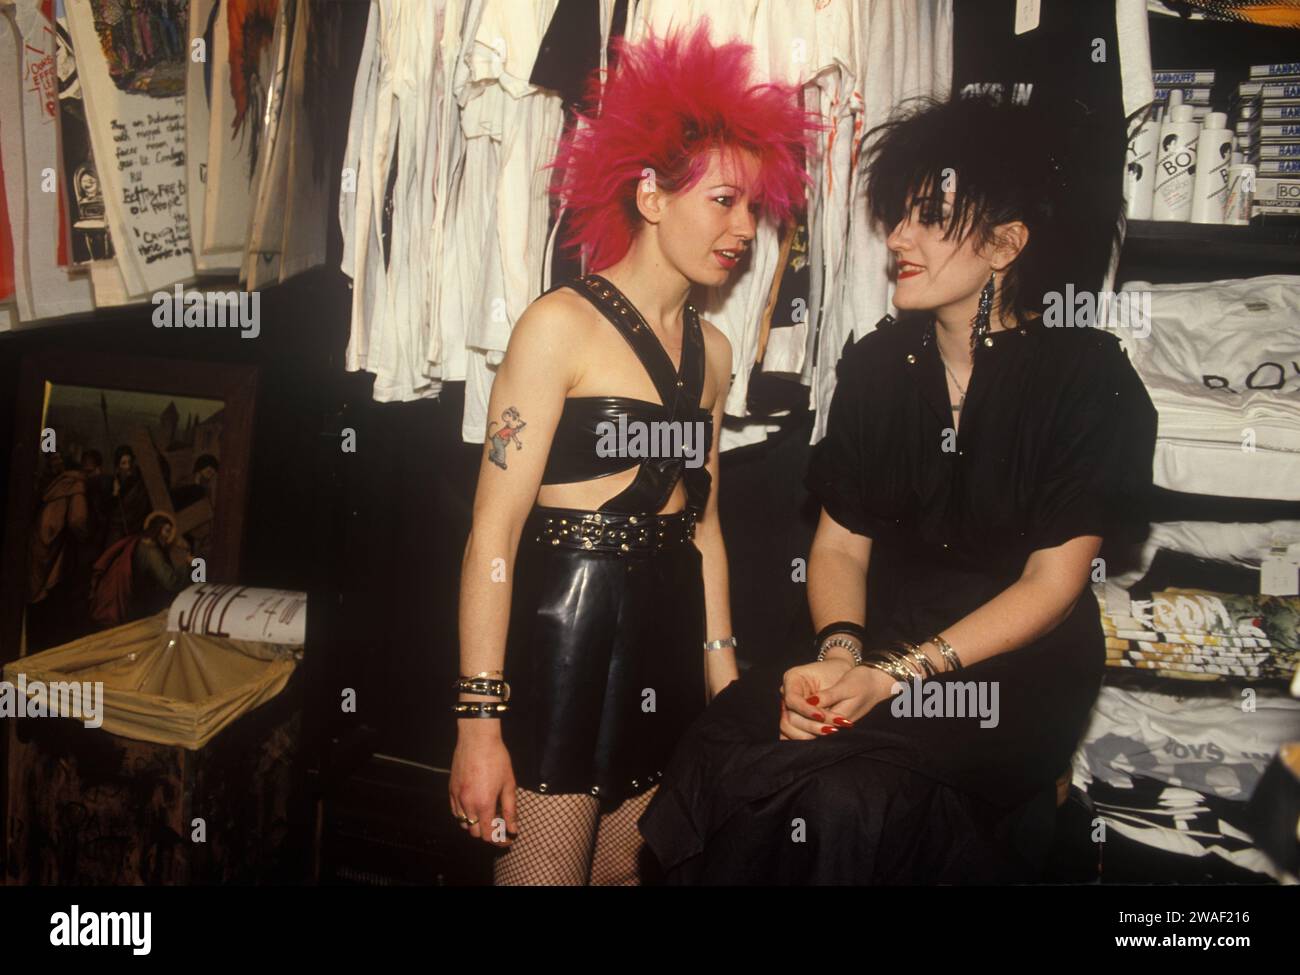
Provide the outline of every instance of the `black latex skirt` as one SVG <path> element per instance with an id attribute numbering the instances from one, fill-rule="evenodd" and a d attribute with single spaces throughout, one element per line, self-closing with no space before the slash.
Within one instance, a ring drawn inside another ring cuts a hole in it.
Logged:
<path id="1" fill-rule="evenodd" d="M 680 736 L 705 706 L 703 651 L 705 616 L 700 552 L 688 538 L 650 552 L 594 551 L 538 539 L 537 518 L 561 509 L 535 508 L 522 535 L 515 570 L 505 670 L 512 689 L 511 710 L 503 719 L 503 733 L 519 787 L 545 793 L 587 793 L 615 803 L 657 783 Z"/>

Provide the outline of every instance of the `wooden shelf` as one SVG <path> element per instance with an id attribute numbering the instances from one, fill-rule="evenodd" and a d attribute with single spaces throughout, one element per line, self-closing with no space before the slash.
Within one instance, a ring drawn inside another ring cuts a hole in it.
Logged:
<path id="1" fill-rule="evenodd" d="M 1122 258 L 1134 264 L 1175 264 L 1213 267 L 1215 263 L 1233 264 L 1254 263 L 1275 267 L 1300 270 L 1300 222 L 1276 222 L 1245 225 L 1212 225 L 1183 222 L 1132 220 L 1128 222 Z"/>
<path id="2" fill-rule="evenodd" d="M 118 323 L 124 321 L 138 322 L 151 320 L 154 304 L 152 294 L 132 299 L 125 304 L 97 306 L 85 312 L 20 321 L 13 298 L 6 304 L 12 315 L 12 328 L 0 332 L 0 342 L 7 336 L 17 335 L 29 330 L 97 323 Z M 223 292 L 243 290 L 238 275 L 230 272 L 212 273 L 199 272 L 195 277 L 182 282 L 183 292 Z M 278 286 L 280 281 L 259 290 L 265 295 L 268 290 Z M 173 285 L 159 290 L 168 295 L 173 293 Z M 317 269 L 313 268 L 300 273 L 307 274 Z"/>

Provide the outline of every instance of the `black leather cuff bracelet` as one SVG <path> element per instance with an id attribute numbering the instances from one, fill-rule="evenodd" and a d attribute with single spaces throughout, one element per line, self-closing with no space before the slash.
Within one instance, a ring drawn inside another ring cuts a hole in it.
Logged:
<path id="1" fill-rule="evenodd" d="M 866 640 L 864 625 L 849 621 L 838 621 L 825 626 L 819 631 L 814 639 L 814 650 L 819 651 L 824 640 L 837 633 L 843 633 L 855 638 L 865 646 Z"/>
<path id="2" fill-rule="evenodd" d="M 510 686 L 505 680 L 474 677 L 460 677 L 453 683 L 453 690 L 458 692 L 497 696 L 504 702 L 510 699 Z"/>
<path id="3" fill-rule="evenodd" d="M 498 702 L 459 702 L 452 705 L 452 710 L 458 717 L 467 718 L 498 718 L 509 710 L 509 705 Z"/>

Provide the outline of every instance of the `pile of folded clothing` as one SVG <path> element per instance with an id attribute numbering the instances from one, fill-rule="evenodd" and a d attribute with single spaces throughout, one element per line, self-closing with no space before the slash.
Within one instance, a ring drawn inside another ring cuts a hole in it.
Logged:
<path id="1" fill-rule="evenodd" d="M 1274 548 L 1300 539 L 1300 521 L 1225 523 L 1185 521 L 1153 524 L 1144 548 L 1130 557 L 1128 571 L 1093 585 L 1106 638 L 1107 665 L 1103 685 L 1072 767 L 1075 796 L 1086 809 L 1103 882 L 1112 877 L 1123 882 L 1292 882 L 1295 878 L 1255 845 L 1248 804 L 1264 773 L 1284 743 L 1300 740 L 1300 699 L 1289 693 L 1300 662 L 1300 596 L 1260 595 L 1260 565 Z"/>
<path id="2" fill-rule="evenodd" d="M 1290 878 L 1253 844 L 1247 803 L 1282 741 L 1295 737 L 1300 728 L 1300 701 L 1281 694 L 1261 694 L 1246 703 L 1237 688 L 1223 688 L 1224 694 L 1188 697 L 1171 691 L 1139 691 L 1105 685 L 1099 696 L 1088 732 L 1074 759 L 1074 785 L 1083 793 L 1094 816 L 1121 837 L 1169 854 L 1216 861 L 1264 879 L 1285 882 Z M 1105 835 L 1096 838 L 1105 850 Z"/>
<path id="3" fill-rule="evenodd" d="M 1134 599 L 1118 586 L 1102 584 L 1097 587 L 1106 641 L 1108 666 L 1152 671 L 1160 677 L 1207 681 L 1233 677 L 1259 681 L 1288 682 L 1300 663 L 1300 598 L 1209 592 L 1203 590 L 1171 588 L 1153 593 L 1151 599 Z"/>
<path id="4" fill-rule="evenodd" d="M 1126 283 L 1121 290 L 1140 295 L 1143 309 L 1149 297 L 1149 331 L 1144 320 L 1118 331 L 1133 364 L 1147 388 L 1159 416 L 1154 471 L 1156 485 L 1173 491 L 1233 498 L 1300 500 L 1300 328 L 1300 276 L 1274 275 L 1238 280 L 1177 284 Z"/>

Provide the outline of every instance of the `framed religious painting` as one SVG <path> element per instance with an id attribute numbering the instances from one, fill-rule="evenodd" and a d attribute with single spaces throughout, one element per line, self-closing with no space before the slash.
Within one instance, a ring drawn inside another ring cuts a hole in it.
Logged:
<path id="1" fill-rule="evenodd" d="M 232 582 L 238 578 L 258 369 L 249 365 L 51 351 L 24 358 L 17 404 L 0 591 L 0 661 L 11 660 L 158 612 L 193 581 Z"/>

